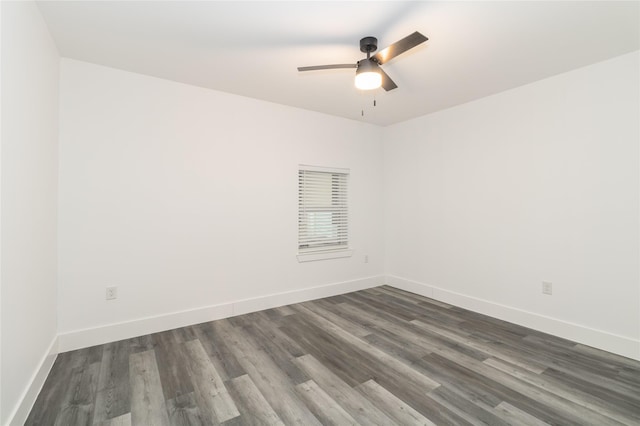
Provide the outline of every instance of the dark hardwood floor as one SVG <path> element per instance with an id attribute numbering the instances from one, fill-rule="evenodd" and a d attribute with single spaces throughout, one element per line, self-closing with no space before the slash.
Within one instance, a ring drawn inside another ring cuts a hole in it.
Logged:
<path id="1" fill-rule="evenodd" d="M 27 425 L 274 425 L 278 424 L 447 425 L 487 424 L 492 425 L 640 425 L 640 362 L 621 357 L 385 286 L 339 296 L 269 310 L 60 354 L 28 418 Z"/>

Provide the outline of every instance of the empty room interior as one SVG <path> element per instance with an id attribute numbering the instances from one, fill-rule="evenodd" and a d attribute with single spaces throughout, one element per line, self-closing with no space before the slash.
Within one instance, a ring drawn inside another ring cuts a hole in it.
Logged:
<path id="1" fill-rule="evenodd" d="M 481 425 L 640 425 L 640 1 L 336 1 L 1 1 L 0 282 L 0 425 Z"/>

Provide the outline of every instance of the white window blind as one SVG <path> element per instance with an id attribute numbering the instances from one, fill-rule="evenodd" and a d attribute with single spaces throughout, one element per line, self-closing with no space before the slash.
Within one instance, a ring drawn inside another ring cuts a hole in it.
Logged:
<path id="1" fill-rule="evenodd" d="M 349 171 L 345 169 L 329 169 L 307 166 L 300 166 L 299 173 L 299 184 L 298 245 L 299 253 L 315 252 L 348 249 L 348 203 L 347 196 Z"/>

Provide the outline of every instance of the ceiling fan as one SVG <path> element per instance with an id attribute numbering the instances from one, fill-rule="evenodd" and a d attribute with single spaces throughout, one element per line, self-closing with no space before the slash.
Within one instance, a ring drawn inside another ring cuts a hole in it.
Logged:
<path id="1" fill-rule="evenodd" d="M 360 39 L 360 50 L 368 55 L 366 58 L 361 60 L 354 64 L 339 64 L 297 67 L 299 72 L 331 69 L 356 68 L 355 86 L 362 90 L 371 90 L 382 86 L 387 92 L 398 87 L 393 81 L 379 66 L 407 51 L 428 40 L 427 37 L 416 31 L 375 54 L 372 57 L 371 54 L 377 50 L 377 39 L 371 36 Z"/>

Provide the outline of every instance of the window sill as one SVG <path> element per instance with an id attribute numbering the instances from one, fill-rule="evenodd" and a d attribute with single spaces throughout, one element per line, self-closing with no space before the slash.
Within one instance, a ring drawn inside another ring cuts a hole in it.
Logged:
<path id="1" fill-rule="evenodd" d="M 298 254 L 297 257 L 299 263 L 306 262 L 333 259 L 351 257 L 353 253 L 353 250 L 348 249 L 346 250 L 340 250 L 320 252 L 315 252 Z"/>

